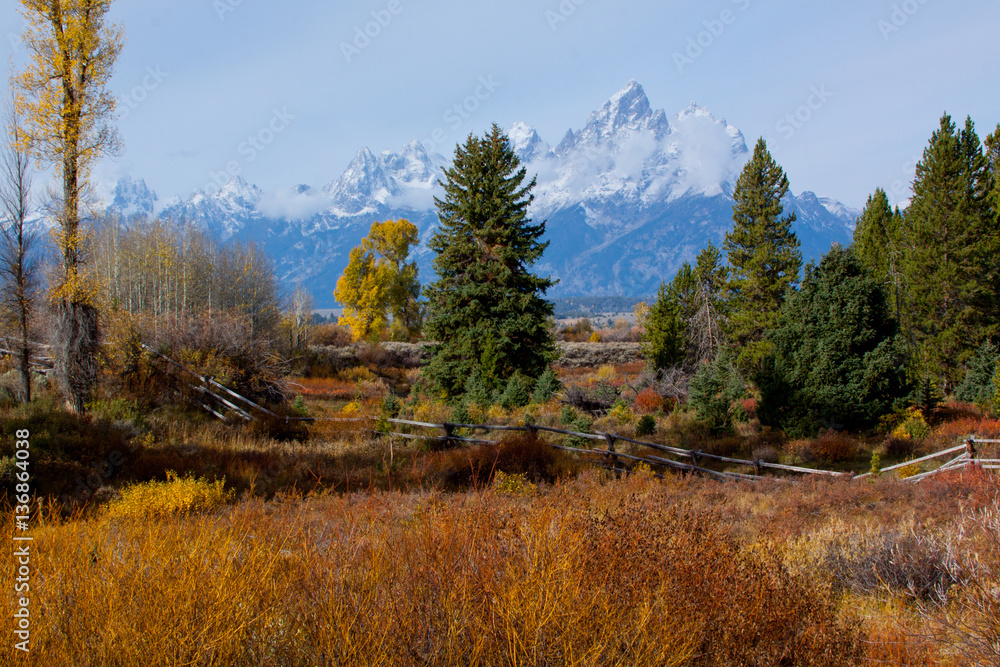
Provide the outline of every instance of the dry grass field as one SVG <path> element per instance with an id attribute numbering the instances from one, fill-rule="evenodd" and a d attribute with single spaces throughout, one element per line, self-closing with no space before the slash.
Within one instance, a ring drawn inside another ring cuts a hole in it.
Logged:
<path id="1" fill-rule="evenodd" d="M 440 450 L 358 429 L 350 422 L 320 422 L 287 432 L 219 424 L 195 415 L 164 410 L 142 416 L 119 404 L 96 405 L 88 419 L 69 416 L 44 399 L 35 408 L 5 408 L 0 415 L 3 437 L 22 427 L 32 431 L 37 486 L 45 495 L 33 520 L 32 653 L 27 657 L 6 647 L 2 664 L 51 666 L 218 665 L 735 665 L 1000 665 L 1000 487 L 996 476 L 976 469 L 947 473 L 914 484 L 889 474 L 865 480 L 819 479 L 728 482 L 671 474 L 659 479 L 645 466 L 621 478 L 525 434 L 509 436 L 497 444 Z M 631 435 L 641 414 L 653 416 L 655 442 L 727 453 L 767 454 L 785 462 L 867 471 L 874 453 L 887 463 L 935 451 L 966 434 L 997 435 L 1000 423 L 968 406 L 950 405 L 920 438 L 829 433 L 810 440 L 788 440 L 755 424 L 752 400 L 734 434 L 714 437 L 684 412 L 673 412 L 640 391 L 604 416 L 588 417 L 554 401 L 516 409 L 473 407 L 474 417 L 496 423 L 572 424 Z M 387 383 L 368 370 L 328 378 L 298 379 L 302 406 L 313 416 L 373 415 L 387 398 Z M 619 388 L 624 396 L 642 367 L 631 364 L 566 371 L 563 382 Z M 451 418 L 453 406 L 410 399 L 399 404 L 400 416 L 438 422 Z M 6 549 L 0 589 L 13 592 L 14 562 Z M 109 459 L 116 464 L 97 485 L 79 487 Z M 9 545 L 16 529 L 7 507 L 0 530 Z"/>

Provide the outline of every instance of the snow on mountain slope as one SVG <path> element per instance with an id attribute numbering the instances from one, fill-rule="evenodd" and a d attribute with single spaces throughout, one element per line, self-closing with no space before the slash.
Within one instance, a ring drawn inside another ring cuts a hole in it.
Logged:
<path id="1" fill-rule="evenodd" d="M 531 215 L 547 222 L 548 251 L 535 269 L 561 280 L 550 296 L 603 295 L 647 295 L 710 242 L 720 244 L 731 223 L 732 193 L 737 177 L 750 156 L 743 134 L 735 127 L 694 103 L 669 119 L 664 110 L 654 110 L 641 86 L 633 80 L 590 115 L 581 129 L 568 131 L 554 148 L 526 123 L 515 123 L 508 131 L 510 143 L 537 184 Z M 423 243 L 415 252 L 423 282 L 432 280 L 432 252 L 425 246 L 437 223 L 433 199 L 443 193 L 438 182 L 450 161 L 413 140 L 398 152 L 361 149 L 342 174 L 317 190 L 304 185 L 269 194 L 237 177 L 216 194 L 198 192 L 185 201 L 175 200 L 161 205 L 163 214 L 196 222 L 222 237 L 261 241 L 274 258 L 282 279 L 289 285 L 299 282 L 313 291 L 317 307 L 333 306 L 332 292 L 351 248 L 359 243 L 373 221 L 404 217 L 418 225 Z M 786 211 L 796 210 L 796 227 L 806 259 L 817 258 L 834 243 L 849 243 L 857 212 L 832 199 L 806 192 L 785 199 Z M 121 181 L 110 207 L 124 212 L 152 214 L 160 204 L 144 182 Z"/>

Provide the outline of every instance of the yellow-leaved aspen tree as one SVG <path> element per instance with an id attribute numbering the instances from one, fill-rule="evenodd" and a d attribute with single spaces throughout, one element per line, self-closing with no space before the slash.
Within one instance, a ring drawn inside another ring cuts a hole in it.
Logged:
<path id="1" fill-rule="evenodd" d="M 71 409 L 81 413 L 97 377 L 98 323 L 93 291 L 81 279 L 80 201 L 91 165 L 102 154 L 117 154 L 120 145 L 114 121 L 115 100 L 106 88 L 124 42 L 123 29 L 106 21 L 112 0 L 20 0 L 22 13 L 28 24 L 23 40 L 30 55 L 26 69 L 16 77 L 16 106 L 24 122 L 24 142 L 41 163 L 53 165 L 62 175 L 62 196 L 59 206 L 59 247 L 62 263 L 58 283 L 51 287 L 58 317 L 57 354 L 57 374 Z"/>
<path id="2" fill-rule="evenodd" d="M 418 300 L 420 292 L 416 262 L 407 262 L 411 247 L 420 242 L 417 227 L 405 219 L 373 223 L 368 236 L 350 252 L 348 265 L 337 283 L 334 296 L 345 309 L 339 323 L 350 328 L 355 340 L 375 340 L 382 336 L 392 315 L 393 337 L 397 339 L 414 339 L 419 333 L 421 324 Z"/>

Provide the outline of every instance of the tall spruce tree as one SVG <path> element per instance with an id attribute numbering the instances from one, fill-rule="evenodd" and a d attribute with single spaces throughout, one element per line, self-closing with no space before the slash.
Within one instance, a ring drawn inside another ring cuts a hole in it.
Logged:
<path id="1" fill-rule="evenodd" d="M 645 332 L 642 352 L 655 371 L 682 365 L 687 357 L 687 329 L 685 317 L 685 296 L 681 293 L 689 283 L 693 286 L 694 282 L 693 275 L 689 264 L 686 263 L 669 286 L 665 283 L 661 283 L 656 300 L 651 307 L 645 323 Z M 692 290 L 687 296 L 694 295 Z"/>
<path id="2" fill-rule="evenodd" d="M 901 214 L 898 208 L 894 210 L 890 206 L 887 194 L 882 188 L 878 188 L 873 196 L 869 197 L 864 210 L 856 225 L 853 237 L 853 248 L 858 259 L 867 269 L 875 279 L 882 283 L 893 306 L 897 321 L 901 321 L 902 312 L 901 295 L 902 274 L 900 268 L 902 255 L 900 245 Z"/>
<path id="3" fill-rule="evenodd" d="M 996 130 L 985 139 L 986 158 L 988 162 L 992 176 L 993 186 L 990 193 L 989 202 L 995 218 L 1000 216 L 1000 123 L 997 124 Z"/>
<path id="4" fill-rule="evenodd" d="M 1000 303 L 1000 261 L 995 260 L 1000 256 L 1000 124 L 998 124 L 994 132 L 985 139 L 986 158 L 989 165 L 990 178 L 992 185 L 988 199 L 991 217 L 988 232 L 981 251 L 986 261 L 981 262 L 985 287 L 984 300 L 993 304 L 995 318 L 989 334 L 995 337 L 1000 336 L 1000 316 L 995 305 Z"/>
<path id="5" fill-rule="evenodd" d="M 791 227 L 796 218 L 795 213 L 783 217 L 782 199 L 788 193 L 789 183 L 786 174 L 769 153 L 764 139 L 760 139 L 755 148 L 753 156 L 741 173 L 734 190 L 733 230 L 726 235 L 724 244 L 731 270 L 729 289 L 731 309 L 728 334 L 739 350 L 738 365 L 743 369 L 757 368 L 771 347 L 766 335 L 774 328 L 787 291 L 797 281 L 802 264 L 799 242 Z"/>
<path id="6" fill-rule="evenodd" d="M 441 226 L 428 243 L 437 254 L 433 264 L 438 279 L 424 289 L 427 303 L 426 334 L 437 343 L 425 376 L 449 398 L 462 394 L 468 378 L 477 373 L 492 392 L 500 389 L 514 376 L 540 377 L 557 354 L 548 322 L 554 306 L 542 297 L 555 281 L 532 274 L 530 267 L 540 259 L 548 244 L 540 241 L 546 224 L 533 224 L 527 215 L 536 179 L 525 184 L 526 174 L 507 137 L 496 124 L 483 138 L 470 135 L 465 144 L 457 148 L 453 166 L 445 171 L 444 199 L 436 199 Z"/>
<path id="7" fill-rule="evenodd" d="M 998 313 L 996 306 L 996 254 L 998 247 L 996 218 L 989 204 L 994 178 L 971 119 L 967 119 L 964 129 L 958 130 L 949 115 L 945 114 L 917 166 L 912 203 L 903 218 L 902 235 L 906 250 L 902 267 L 907 286 L 907 331 L 917 351 L 915 372 L 919 375 L 933 378 L 947 392 L 960 380 L 963 364 L 982 341 L 996 331 Z"/>

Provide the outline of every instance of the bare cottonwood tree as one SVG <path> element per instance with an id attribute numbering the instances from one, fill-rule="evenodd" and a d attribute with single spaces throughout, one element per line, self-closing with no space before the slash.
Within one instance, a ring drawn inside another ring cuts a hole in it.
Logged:
<path id="1" fill-rule="evenodd" d="M 0 153 L 0 215 L 2 219 L 0 239 L 0 283 L 3 289 L 0 299 L 4 316 L 13 322 L 17 340 L 15 345 L 22 385 L 22 400 L 31 402 L 31 354 L 30 331 L 38 287 L 38 263 L 33 254 L 35 236 L 29 226 L 31 177 L 29 156 L 23 146 L 19 118 L 12 102 L 5 111 L 7 139 Z"/>
<path id="2" fill-rule="evenodd" d="M 99 331 L 93 289 L 81 279 L 81 196 L 87 186 L 89 169 L 100 155 L 114 154 L 121 148 L 114 122 L 115 101 L 107 87 L 125 39 L 121 28 L 107 21 L 112 0 L 20 0 L 21 11 L 28 25 L 23 38 L 29 57 L 24 69 L 16 78 L 16 106 L 23 119 L 24 142 L 39 161 L 62 171 L 62 194 L 58 216 L 61 271 L 52 289 L 58 321 L 56 352 L 57 375 L 72 410 L 82 412 L 96 378 Z"/>
<path id="3" fill-rule="evenodd" d="M 298 351 L 306 348 L 308 344 L 309 332 L 311 325 L 313 300 L 311 294 L 298 283 L 290 298 L 288 317 L 289 321 L 289 347 L 292 352 Z"/>

